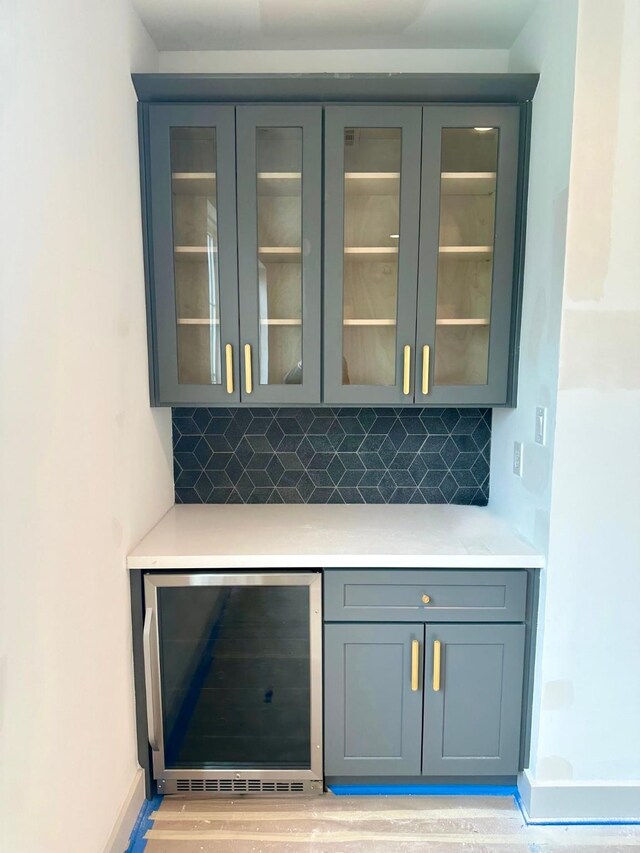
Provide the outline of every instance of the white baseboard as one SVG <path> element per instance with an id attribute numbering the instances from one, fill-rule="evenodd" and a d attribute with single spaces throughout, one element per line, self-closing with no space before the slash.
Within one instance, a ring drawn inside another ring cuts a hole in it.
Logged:
<path id="1" fill-rule="evenodd" d="M 104 853 L 124 853 L 128 850 L 130 836 L 136 820 L 145 800 L 144 777 L 142 769 L 138 769 L 127 795 L 124 801 L 104 849 Z"/>
<path id="2" fill-rule="evenodd" d="M 518 777 L 518 788 L 526 819 L 531 823 L 544 822 L 570 823 L 575 822 L 640 822 L 640 781 L 619 782 L 597 781 L 583 782 L 571 780 L 564 782 L 549 782 L 536 780 L 528 769 Z"/>

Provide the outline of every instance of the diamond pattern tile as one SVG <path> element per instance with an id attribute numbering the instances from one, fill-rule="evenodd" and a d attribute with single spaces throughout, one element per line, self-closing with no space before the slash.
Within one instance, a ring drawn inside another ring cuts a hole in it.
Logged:
<path id="1" fill-rule="evenodd" d="M 173 413 L 173 441 L 176 503 L 446 503 L 484 505 L 488 503 L 491 420 L 491 409 L 438 409 L 326 408 L 269 408 L 215 409 L 174 408 Z"/>

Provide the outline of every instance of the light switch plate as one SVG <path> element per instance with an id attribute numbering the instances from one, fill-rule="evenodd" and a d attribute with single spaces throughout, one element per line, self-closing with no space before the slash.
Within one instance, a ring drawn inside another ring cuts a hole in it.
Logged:
<path id="1" fill-rule="evenodd" d="M 523 442 L 514 442 L 513 459 L 513 472 L 517 477 L 522 477 L 523 469 Z"/>
<path id="2" fill-rule="evenodd" d="M 539 406 L 536 407 L 535 426 L 535 442 L 540 445 L 546 445 L 547 408 Z"/>

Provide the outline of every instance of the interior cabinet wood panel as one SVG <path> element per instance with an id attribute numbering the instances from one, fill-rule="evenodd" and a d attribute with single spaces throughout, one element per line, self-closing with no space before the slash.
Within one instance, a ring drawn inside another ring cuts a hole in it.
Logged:
<path id="1" fill-rule="evenodd" d="M 344 320 L 391 320 L 395 322 L 396 308 L 395 278 L 394 274 L 396 262 L 392 260 L 383 262 L 369 261 L 345 262 L 344 291 Z"/>
<path id="2" fill-rule="evenodd" d="M 258 223 L 258 247 L 290 247 L 299 245 L 302 224 L 301 217 L 301 208 L 299 196 L 294 195 L 288 196 L 268 195 L 260 198 L 261 214 Z"/>

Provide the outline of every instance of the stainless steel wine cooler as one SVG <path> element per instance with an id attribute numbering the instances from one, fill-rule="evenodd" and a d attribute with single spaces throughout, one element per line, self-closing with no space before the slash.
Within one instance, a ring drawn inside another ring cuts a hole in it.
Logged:
<path id="1" fill-rule="evenodd" d="M 160 793 L 214 795 L 311 793 L 322 792 L 322 671 L 321 576 L 320 572 L 161 573 L 145 575 L 144 657 L 148 730 L 153 759 L 153 773 Z"/>

